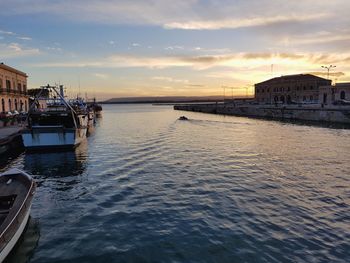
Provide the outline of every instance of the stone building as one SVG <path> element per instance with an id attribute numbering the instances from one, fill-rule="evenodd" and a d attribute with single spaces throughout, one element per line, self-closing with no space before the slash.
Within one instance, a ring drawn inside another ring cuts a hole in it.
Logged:
<path id="1" fill-rule="evenodd" d="M 255 84 L 255 101 L 262 104 L 285 103 L 289 104 L 292 103 L 318 103 L 319 97 L 319 86 L 327 86 L 331 85 L 331 80 L 326 79 L 309 74 L 299 74 L 297 75 L 288 75 L 274 78 Z"/>
<path id="2" fill-rule="evenodd" d="M 0 112 L 10 112 L 17 111 L 19 112 L 28 110 L 27 81 L 27 74 L 18 70 L 8 66 L 3 63 L 0 63 Z"/>
<path id="3" fill-rule="evenodd" d="M 347 83 L 337 83 L 336 85 L 332 86 L 331 85 L 325 86 L 321 86 L 320 88 L 319 97 L 319 101 L 321 104 L 325 104 L 342 103 L 339 101 L 350 101 L 350 84 L 349 82 Z"/>

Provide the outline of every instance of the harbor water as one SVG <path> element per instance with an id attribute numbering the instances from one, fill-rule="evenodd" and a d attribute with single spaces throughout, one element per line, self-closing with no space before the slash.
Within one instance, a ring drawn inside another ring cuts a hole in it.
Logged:
<path id="1" fill-rule="evenodd" d="M 30 223 L 22 240 L 8 261 L 37 263 L 60 262 L 264 262 L 350 262 L 350 130 L 340 127 L 322 126 L 189 112 L 174 111 L 171 106 L 129 105 L 105 105 L 102 118 L 97 123 L 87 140 L 74 151 L 51 153 L 24 153 L 1 160 L 0 172 L 13 167 L 22 169 L 32 174 L 38 185 L 32 208 Z M 187 115 L 188 121 L 176 120 L 182 115 Z"/>

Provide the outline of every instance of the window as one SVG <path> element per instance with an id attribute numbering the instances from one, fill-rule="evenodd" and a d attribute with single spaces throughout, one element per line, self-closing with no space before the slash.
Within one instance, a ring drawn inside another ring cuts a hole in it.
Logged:
<path id="1" fill-rule="evenodd" d="M 9 109 L 9 111 L 12 111 L 12 103 L 10 98 L 8 101 Z"/>
<path id="2" fill-rule="evenodd" d="M 17 88 L 20 93 L 22 91 L 22 87 L 20 83 L 18 83 Z"/>
<path id="3" fill-rule="evenodd" d="M 262 89 L 262 93 L 264 93 L 264 89 Z"/>
<path id="4" fill-rule="evenodd" d="M 6 86 L 7 92 L 10 92 L 11 88 L 11 84 L 10 80 L 6 80 Z"/>
<path id="5" fill-rule="evenodd" d="M 303 86 L 303 90 L 306 90 L 306 86 Z"/>
<path id="6" fill-rule="evenodd" d="M 20 110 L 22 113 L 23 109 L 23 102 L 24 101 L 20 100 Z"/>
<path id="7" fill-rule="evenodd" d="M 2 79 L 0 77 L 0 89 L 2 89 L 2 83 L 3 85 L 2 80 Z"/>
<path id="8" fill-rule="evenodd" d="M 23 84 L 23 93 L 26 93 L 27 91 L 27 89 L 26 84 Z"/>
<path id="9" fill-rule="evenodd" d="M 15 110 L 17 111 L 18 110 L 18 106 L 17 99 L 14 100 Z"/>
<path id="10" fill-rule="evenodd" d="M 311 90 L 315 89 L 314 88 L 311 84 L 310 89 Z"/>
<path id="11" fill-rule="evenodd" d="M 2 112 L 5 112 L 5 100 L 2 98 L 1 102 L 2 106 Z"/>
<path id="12" fill-rule="evenodd" d="M 298 92 L 300 88 L 299 87 L 298 85 L 296 89 L 297 89 L 297 90 Z"/>
<path id="13" fill-rule="evenodd" d="M 287 91 L 290 91 L 290 87 L 289 88 L 288 86 Z"/>
<path id="14" fill-rule="evenodd" d="M 341 91 L 340 95 L 340 99 L 346 100 L 345 99 L 346 95 L 345 97 L 345 91 Z"/>

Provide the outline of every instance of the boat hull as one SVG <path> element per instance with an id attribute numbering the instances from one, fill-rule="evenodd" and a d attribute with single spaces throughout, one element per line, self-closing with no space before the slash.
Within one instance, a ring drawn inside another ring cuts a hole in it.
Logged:
<path id="1" fill-rule="evenodd" d="M 0 175 L 0 189 L 1 187 L 0 195 L 2 199 L 2 209 L 2 213 L 6 214 L 5 219 L 3 216 L 0 226 L 0 263 L 5 259 L 14 247 L 24 231 L 29 218 L 36 185 L 31 176 L 24 172 L 17 169 L 13 169 Z M 8 202 L 13 202 L 7 209 Z"/>
<path id="2" fill-rule="evenodd" d="M 24 147 L 31 150 L 40 149 L 56 149 L 60 148 L 62 149 L 73 148 L 79 145 L 86 137 L 86 128 L 76 129 L 54 129 L 41 128 L 37 129 L 27 129 L 22 132 L 22 136 Z"/>
<path id="3" fill-rule="evenodd" d="M 15 246 L 18 241 L 23 233 L 26 226 L 28 222 L 29 216 L 30 216 L 31 206 L 30 206 L 26 213 L 24 218 L 22 222 L 15 233 L 11 239 L 3 249 L 0 253 L 0 263 L 6 258 Z"/>

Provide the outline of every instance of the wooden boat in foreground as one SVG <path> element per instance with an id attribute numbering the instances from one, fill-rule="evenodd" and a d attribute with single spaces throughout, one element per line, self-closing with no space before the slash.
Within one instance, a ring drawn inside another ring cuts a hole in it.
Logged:
<path id="1" fill-rule="evenodd" d="M 33 196 L 36 188 L 36 184 L 30 175 L 18 169 L 13 169 L 1 174 L 0 175 L 0 263 L 4 260 L 11 251 L 19 239 L 24 230 L 29 218 Z"/>

